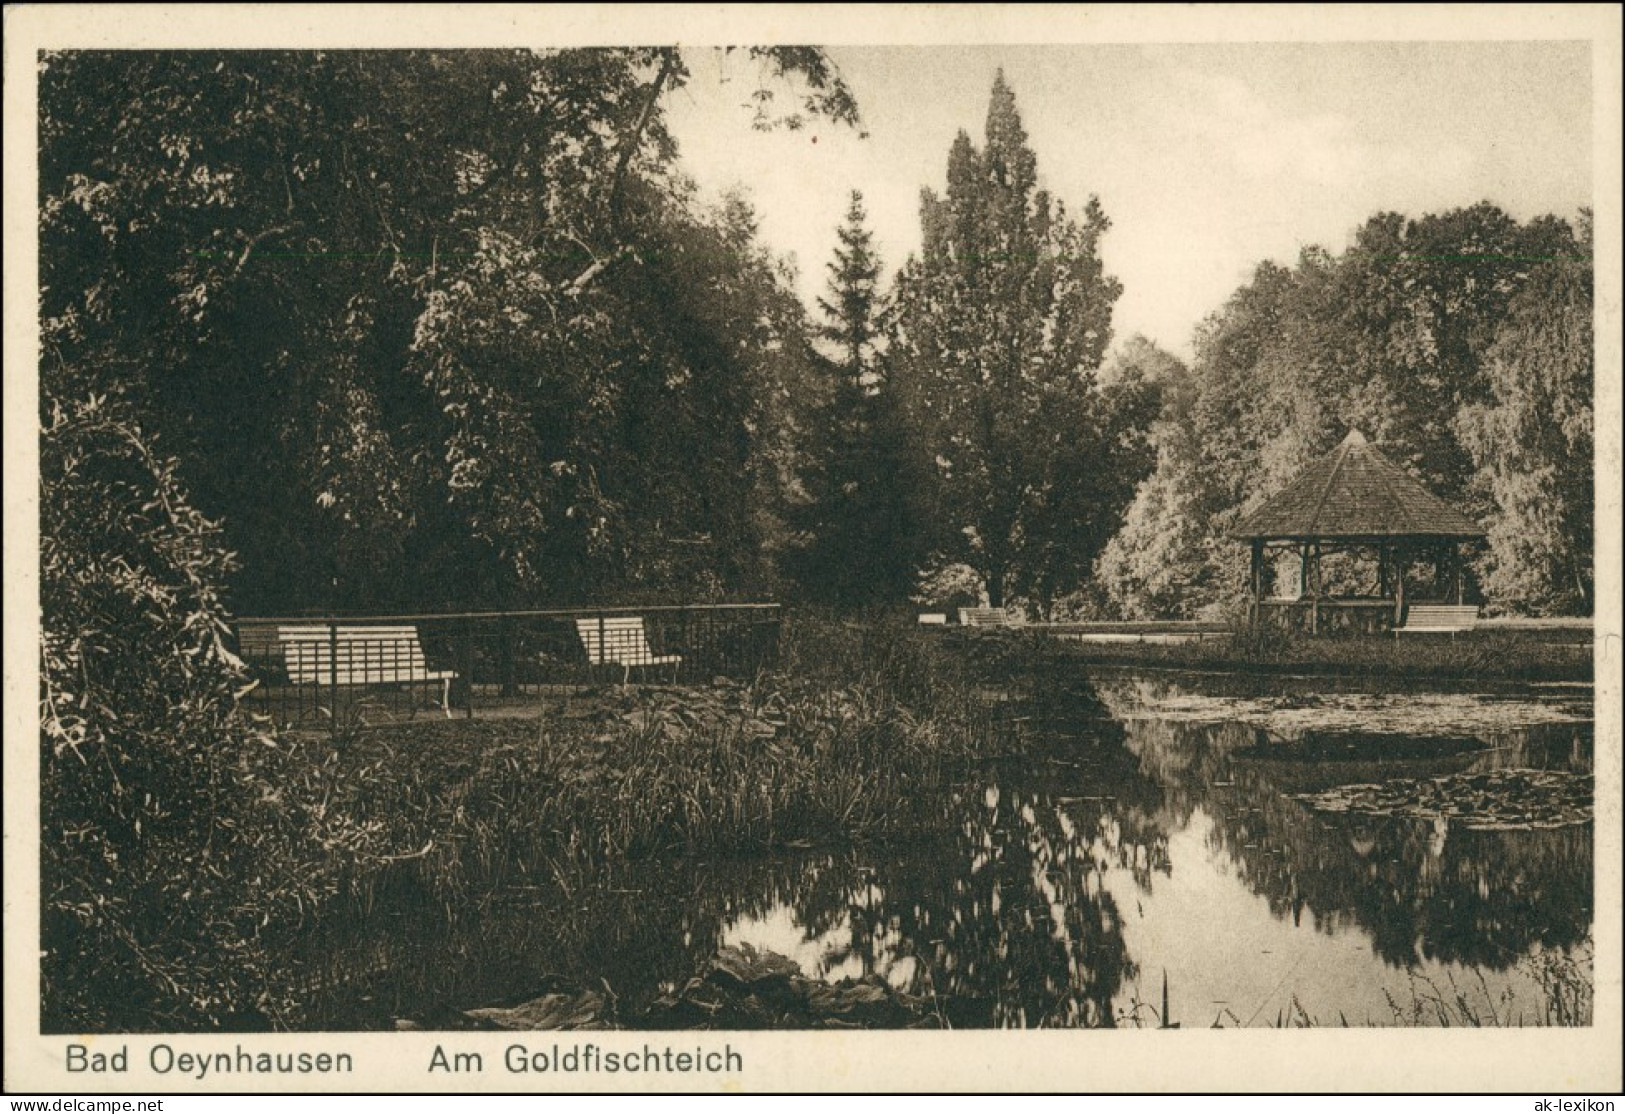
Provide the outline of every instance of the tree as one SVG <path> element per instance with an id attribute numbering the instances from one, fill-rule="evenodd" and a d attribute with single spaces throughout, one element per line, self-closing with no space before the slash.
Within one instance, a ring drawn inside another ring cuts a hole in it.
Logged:
<path id="1" fill-rule="evenodd" d="M 884 378 L 879 350 L 886 306 L 879 287 L 882 262 L 874 251 L 860 192 L 853 191 L 829 273 L 829 296 L 818 301 L 826 320 L 818 335 L 838 352 L 826 365 L 832 381 L 826 399 L 814 419 L 804 478 L 806 500 L 792 515 L 805 540 L 791 560 L 792 574 L 811 599 L 853 609 L 905 600 L 912 583 L 916 551 L 909 446 L 894 392 Z"/>
<path id="2" fill-rule="evenodd" d="M 1490 598 L 1536 614 L 1589 614 L 1594 606 L 1593 571 L 1594 506 L 1593 487 L 1594 422 L 1592 404 L 1594 381 L 1592 249 L 1588 213 L 1575 249 L 1536 268 L 1528 283 L 1516 294 L 1488 352 L 1487 365 L 1491 401 L 1465 409 L 1455 423 L 1477 469 L 1477 479 L 1493 499 L 1484 585 Z"/>
<path id="3" fill-rule="evenodd" d="M 1148 617 L 1222 613 L 1238 601 L 1245 587 L 1244 550 L 1226 536 L 1236 519 L 1283 487 L 1307 462 L 1331 450 L 1349 429 L 1359 429 L 1442 498 L 1491 526 L 1491 549 L 1482 569 L 1494 605 L 1544 608 L 1579 606 L 1582 553 L 1589 551 L 1589 445 L 1578 399 L 1589 398 L 1589 368 L 1572 357 L 1590 342 L 1578 332 L 1591 294 L 1572 267 L 1578 252 L 1569 226 L 1548 216 L 1521 225 L 1488 203 L 1413 219 L 1385 212 L 1369 219 L 1340 257 L 1309 247 L 1292 268 L 1268 262 L 1197 330 L 1195 361 L 1186 385 L 1168 392 L 1156 430 L 1157 470 L 1140 492 L 1102 567 L 1113 604 L 1126 614 Z M 1544 414 L 1561 415 L 1549 429 Z"/>
<path id="4" fill-rule="evenodd" d="M 1045 591 L 1054 577 L 1039 572 L 1063 545 L 1075 567 L 1087 570 L 1095 555 L 1088 537 L 1059 538 L 1057 516 L 1045 519 L 1042 508 L 1068 505 L 1068 515 L 1110 510 L 1065 489 L 1081 472 L 1062 463 L 1063 452 L 1079 452 L 1098 469 L 1110 469 L 1111 436 L 1093 374 L 1109 344 L 1111 313 L 1121 285 L 1103 271 L 1097 245 L 1110 223 L 1093 197 L 1076 221 L 1038 185 L 1036 157 L 1028 147 L 1013 95 L 1001 73 L 994 83 L 982 151 L 961 131 L 949 152 L 946 195 L 925 191 L 921 207 L 922 251 L 899 275 L 892 365 L 901 379 L 928 459 L 936 463 L 936 515 L 946 531 L 943 557 L 964 561 L 978 570 L 993 606 L 1003 606 L 1013 591 Z"/>
<path id="5" fill-rule="evenodd" d="M 46 1031 L 74 1032 L 217 1024 L 271 1007 L 271 965 L 262 937 L 263 922 L 245 910 L 292 909 L 297 891 L 311 882 L 264 819 L 262 788 L 240 770 L 246 748 L 258 747 L 235 710 L 234 691 L 247 683 L 241 664 L 224 646 L 225 616 L 217 587 L 233 560 L 219 544 L 218 529 L 191 506 L 172 459 L 164 457 L 118 398 L 84 393 L 49 403 L 41 440 L 41 594 L 43 611 L 40 773 L 42 1025 Z"/>
<path id="6" fill-rule="evenodd" d="M 1474 466 L 1453 425 L 1456 413 L 1487 401 L 1490 384 L 1483 361 L 1511 302 L 1545 260 L 1574 251 L 1569 225 L 1548 215 L 1522 225 L 1488 201 L 1410 220 L 1395 214 L 1380 214 L 1367 222 L 1336 266 L 1330 297 L 1342 310 L 1336 323 L 1339 340 L 1352 343 L 1353 360 L 1345 360 L 1346 375 L 1331 393 L 1345 396 L 1356 382 L 1368 384 L 1366 397 L 1383 408 L 1367 416 L 1389 455 L 1409 467 L 1440 497 L 1480 515 L 1489 511 L 1472 481 Z"/>
<path id="7" fill-rule="evenodd" d="M 1184 381 L 1190 375 L 1185 363 L 1142 334 L 1136 333 L 1121 344 L 1098 372 L 1098 378 L 1104 388 L 1126 380 L 1134 380 L 1159 387 Z"/>
<path id="8" fill-rule="evenodd" d="M 827 320 L 819 335 L 838 346 L 842 388 L 853 398 L 863 397 L 875 364 L 877 342 L 881 334 L 880 319 L 885 304 L 878 287 L 882 264 L 873 248 L 861 192 L 851 191 L 845 222 L 839 230 L 835 258 L 828 266 L 830 299 L 820 298 L 818 303 Z"/>
<path id="9" fill-rule="evenodd" d="M 177 458 L 191 494 L 243 558 L 230 593 L 239 606 L 271 609 L 506 604 L 691 590 L 693 578 L 649 554 L 656 525 L 717 555 L 722 582 L 704 591 L 752 591 L 762 541 L 708 483 L 760 474 L 759 452 L 773 435 L 755 423 L 762 379 L 806 346 L 782 339 L 801 327 L 782 312 L 784 279 L 722 215 L 704 213 L 676 173 L 662 105 L 689 77 L 676 49 L 578 51 L 117 53 L 52 54 L 41 62 L 42 311 L 48 375 L 71 364 L 108 390 L 124 390 Z M 821 52 L 771 47 L 750 52 L 771 82 L 798 75 L 807 90 L 786 116 L 759 98 L 757 124 L 793 126 L 810 111 L 855 123 L 849 91 Z M 688 436 L 686 461 L 715 461 L 717 470 L 670 468 L 670 452 L 641 466 L 624 439 L 652 428 L 638 411 L 682 416 L 662 437 Z M 755 309 L 780 306 L 767 328 Z"/>
<path id="10" fill-rule="evenodd" d="M 328 763 L 294 758 L 302 742 L 264 738 L 236 710 L 242 666 L 223 646 L 229 599 L 274 609 L 567 598 L 575 594 L 692 589 L 701 574 L 739 591 L 762 576 L 754 498 L 770 488 L 786 389 L 812 356 L 788 275 L 756 245 L 748 212 L 704 212 L 676 174 L 659 104 L 687 75 L 677 50 L 660 49 L 556 52 L 75 52 L 41 58 L 41 862 L 45 1026 L 63 1032 L 296 1021 L 291 987 L 277 990 L 266 939 L 334 896 L 349 875 L 407 849 L 380 847 L 378 828 L 329 811 Z M 810 89 L 800 108 L 855 123 L 849 92 L 819 51 L 752 50 L 771 74 L 803 74 Z M 680 541 L 701 556 L 657 565 L 650 554 Z"/>

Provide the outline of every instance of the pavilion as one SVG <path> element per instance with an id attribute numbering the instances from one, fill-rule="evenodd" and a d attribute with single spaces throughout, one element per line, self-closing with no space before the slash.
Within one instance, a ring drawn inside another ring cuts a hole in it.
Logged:
<path id="1" fill-rule="evenodd" d="M 1384 631 L 1403 624 L 1407 599 L 1461 604 L 1463 595 L 1463 547 L 1485 538 L 1485 532 L 1382 455 L 1356 429 L 1331 454 L 1311 464 L 1282 491 L 1242 519 L 1229 534 L 1251 543 L 1249 623 L 1278 622 L 1314 633 L 1336 630 Z M 1276 571 L 1293 555 L 1297 558 L 1285 571 L 1296 573 L 1297 595 L 1272 595 Z M 1335 564 L 1338 582 L 1329 592 L 1322 563 L 1328 558 Z M 1416 577 L 1416 564 L 1431 565 L 1431 580 Z"/>

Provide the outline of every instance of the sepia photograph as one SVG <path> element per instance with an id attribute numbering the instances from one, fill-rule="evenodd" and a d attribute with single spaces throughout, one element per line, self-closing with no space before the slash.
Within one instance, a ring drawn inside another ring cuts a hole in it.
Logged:
<path id="1" fill-rule="evenodd" d="M 1054 26 L 1024 6 L 910 6 L 833 21 L 805 8 L 604 11 L 431 7 L 360 27 L 314 8 L 206 6 L 207 18 L 67 5 L 7 45 L 6 1090 L 939 1087 L 983 1071 L 982 1088 L 1163 1089 L 1619 1087 L 1619 11 L 1600 8 L 1413 10 L 1365 35 L 1356 10 L 1072 8 Z M 834 1048 L 877 1063 L 922 1058 L 893 1078 L 814 1074 Z M 1039 1075 L 999 1074 L 997 1048 L 1047 1061 Z M 1440 1054 L 1437 1029 L 1495 1030 Z M 1106 1054 L 1087 1029 L 1142 1030 Z"/>

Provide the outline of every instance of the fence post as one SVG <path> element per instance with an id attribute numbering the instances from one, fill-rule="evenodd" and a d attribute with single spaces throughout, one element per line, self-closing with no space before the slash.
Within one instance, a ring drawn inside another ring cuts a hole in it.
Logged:
<path id="1" fill-rule="evenodd" d="M 331 706 L 330 723 L 330 733 L 336 737 L 338 733 L 338 725 L 339 709 L 338 705 L 337 622 L 336 620 L 328 622 L 329 648 L 329 668 L 330 690 L 329 698 Z M 317 697 L 319 703 L 319 683 Z"/>
<path id="2" fill-rule="evenodd" d="M 514 640 L 514 628 L 510 615 L 504 614 L 499 621 L 499 664 L 501 683 L 501 695 L 505 698 L 510 698 L 516 695 Z"/>
<path id="3" fill-rule="evenodd" d="M 691 636 L 690 609 L 685 605 L 678 610 L 678 634 L 679 644 L 678 651 L 683 660 L 678 662 L 673 672 L 674 683 L 679 679 L 685 663 L 694 661 L 695 649 Z M 662 648 L 667 652 L 671 652 L 672 648 L 669 644 Z"/>
<path id="4" fill-rule="evenodd" d="M 597 615 L 598 626 L 597 661 L 591 660 L 593 655 L 589 654 L 589 665 L 603 666 L 608 660 L 607 651 L 605 616 L 601 610 Z M 596 680 L 596 670 L 593 678 Z"/>
<path id="5" fill-rule="evenodd" d="M 473 700 L 473 664 L 474 660 L 472 619 L 463 618 L 459 623 L 461 637 L 457 639 L 458 671 L 462 678 L 466 712 L 466 718 L 472 719 L 474 715 Z"/>

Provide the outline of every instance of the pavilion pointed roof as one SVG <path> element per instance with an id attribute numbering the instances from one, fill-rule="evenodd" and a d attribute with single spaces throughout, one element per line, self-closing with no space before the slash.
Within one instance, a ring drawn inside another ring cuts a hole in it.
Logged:
<path id="1" fill-rule="evenodd" d="M 1485 531 L 1423 487 L 1419 482 L 1376 450 L 1356 429 L 1330 454 L 1308 465 L 1296 479 L 1263 505 L 1244 517 L 1230 532 L 1233 537 L 1249 539 L 1285 538 L 1304 539 L 1411 537 L 1468 538 L 1484 536 Z"/>

